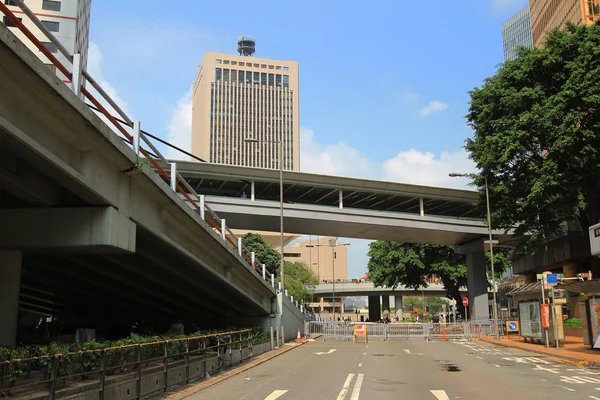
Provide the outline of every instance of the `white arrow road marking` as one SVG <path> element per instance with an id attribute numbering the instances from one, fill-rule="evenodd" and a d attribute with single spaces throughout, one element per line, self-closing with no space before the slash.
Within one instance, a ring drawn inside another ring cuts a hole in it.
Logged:
<path id="1" fill-rule="evenodd" d="M 425 353 L 411 353 L 411 350 L 409 349 L 404 349 L 404 350 L 407 354 L 418 355 L 422 355 Z"/>
<path id="2" fill-rule="evenodd" d="M 593 396 L 589 396 L 591 399 L 596 400 L 600 400 L 600 398 Z"/>
<path id="3" fill-rule="evenodd" d="M 364 378 L 364 374 L 359 374 L 357 377 L 352 393 L 351 398 L 350 400 L 359 400 L 359 397 L 362 384 Z"/>
<path id="4" fill-rule="evenodd" d="M 325 355 L 330 354 L 336 351 L 338 349 L 331 349 L 327 352 L 318 352 L 314 354 L 321 355 Z"/>
<path id="5" fill-rule="evenodd" d="M 362 367 L 362 363 L 360 363 L 359 362 L 358 367 Z"/>
<path id="6" fill-rule="evenodd" d="M 269 396 L 264 399 L 267 400 L 274 400 L 280 397 L 284 394 L 288 392 L 288 390 L 274 390 Z"/>
<path id="7" fill-rule="evenodd" d="M 337 400 L 344 400 L 346 396 L 349 389 L 349 387 L 354 376 L 354 374 L 350 373 L 347 378 L 341 390 L 338 395 Z"/>
<path id="8" fill-rule="evenodd" d="M 449 400 L 449 398 L 445 391 L 443 390 L 430 390 L 431 393 L 439 400 Z"/>

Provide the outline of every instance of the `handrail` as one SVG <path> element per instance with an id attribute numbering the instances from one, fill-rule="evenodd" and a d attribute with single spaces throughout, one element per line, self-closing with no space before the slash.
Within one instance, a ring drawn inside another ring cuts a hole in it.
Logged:
<path id="1" fill-rule="evenodd" d="M 15 15 L 4 3 L 0 1 L 0 11 L 35 45 L 70 82 L 74 82 L 74 77 L 82 77 L 80 87 L 72 90 L 80 90 L 82 96 L 90 101 L 98 114 L 102 115 L 109 121 L 128 144 L 135 146 L 135 133 L 131 134 L 124 128 L 134 128 L 134 123 L 93 77 L 84 68 L 77 72 L 74 63 L 74 57 L 60 42 L 52 33 L 48 31 L 34 13 L 26 6 L 22 0 L 13 0 L 23 12 L 73 66 L 73 74 L 68 70 Z M 139 130 L 139 143 L 145 143 L 153 153 L 140 146 L 138 151 L 149 160 L 155 170 L 166 182 L 171 183 L 172 187 L 192 209 L 202 216 L 206 223 L 222 235 L 223 242 L 231 244 L 238 253 L 258 274 L 262 278 L 261 268 L 256 266 L 258 260 L 253 264 L 246 248 L 238 249 L 238 239 L 232 231 L 225 225 L 225 232 L 222 232 L 222 220 L 204 201 L 203 196 L 199 195 L 184 178 L 184 177 L 175 170 L 173 183 L 171 175 L 162 165 L 167 166 L 171 164 L 152 142 L 144 132 Z M 123 120 L 118 119 L 109 112 L 102 104 L 84 85 L 87 80 L 100 96 Z M 270 277 L 265 277 L 266 281 L 270 282 Z M 271 282 L 273 288 L 275 283 Z"/>

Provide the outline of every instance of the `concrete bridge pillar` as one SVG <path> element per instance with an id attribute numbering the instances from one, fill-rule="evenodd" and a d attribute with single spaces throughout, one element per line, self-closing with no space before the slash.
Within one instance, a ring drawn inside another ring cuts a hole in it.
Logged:
<path id="1" fill-rule="evenodd" d="M 395 306 L 395 315 L 398 316 L 398 317 L 401 321 L 403 317 L 403 301 L 402 296 L 396 296 L 398 295 L 394 296 Z"/>
<path id="2" fill-rule="evenodd" d="M 469 309 L 470 319 L 475 320 L 489 320 L 490 318 L 488 303 L 486 264 L 486 257 L 484 252 L 474 252 L 466 254 L 468 287 L 469 295 Z"/>
<path id="3" fill-rule="evenodd" d="M 388 295 L 383 295 L 382 298 L 382 309 L 383 317 L 387 317 L 390 318 L 390 296 Z"/>
<path id="4" fill-rule="evenodd" d="M 368 303 L 369 311 L 368 309 L 369 315 L 368 315 L 370 323 L 371 322 L 377 322 L 381 317 L 380 296 L 368 296 Z"/>
<path id="5" fill-rule="evenodd" d="M 19 251 L 5 250 L 0 249 L 0 346 L 14 347 L 16 344 L 16 340 L 18 321 L 18 313 L 22 258 L 22 252 Z"/>

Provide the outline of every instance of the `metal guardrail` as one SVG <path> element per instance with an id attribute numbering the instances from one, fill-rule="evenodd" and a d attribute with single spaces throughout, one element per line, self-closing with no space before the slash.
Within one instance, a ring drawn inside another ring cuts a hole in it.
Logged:
<path id="1" fill-rule="evenodd" d="M 472 331 L 470 323 L 439 323 L 435 324 L 431 323 L 376 323 L 344 322 L 322 321 L 309 321 L 307 334 L 313 336 L 322 336 L 326 340 L 330 339 L 353 340 L 354 325 L 361 325 L 366 326 L 367 334 L 369 338 L 376 338 L 384 341 L 388 341 L 394 339 L 406 339 L 410 338 L 452 340 L 471 340 L 472 336 Z M 478 325 L 473 325 L 475 330 Z"/>
<path id="2" fill-rule="evenodd" d="M 153 393 L 165 391 L 172 386 L 184 384 L 206 377 L 208 373 L 216 372 L 252 357 L 252 329 L 243 330 L 186 338 L 166 340 L 83 351 L 66 352 L 59 354 L 43 355 L 0 362 L 0 396 L 20 397 L 21 394 L 35 392 L 47 395 L 50 400 L 54 400 L 58 390 L 72 383 L 79 386 L 84 382 L 88 387 L 80 388 L 86 392 L 96 391 L 99 399 L 103 400 L 107 391 L 114 387 L 125 385 L 132 387 L 131 382 L 135 382 L 134 397 L 138 399 Z M 154 383 L 148 384 L 150 378 Z"/>
<path id="3" fill-rule="evenodd" d="M 170 163 L 152 142 L 150 137 L 141 130 L 139 121 L 132 120 L 93 78 L 83 67 L 79 54 L 71 54 L 24 3 L 22 0 L 12 0 L 56 48 L 71 64 L 73 72 L 71 73 L 22 22 L 8 7 L 4 2 L 0 2 L 0 10 L 14 27 L 18 28 L 33 44 L 64 76 L 72 91 L 85 103 L 83 99 L 88 99 L 101 116 L 105 117 L 114 127 L 123 140 L 131 145 L 138 158 L 138 162 L 130 170 L 141 169 L 144 160 L 148 160 L 158 174 L 164 181 L 170 184 L 171 189 L 207 223 L 221 238 L 225 247 L 231 245 L 241 258 L 245 260 L 260 277 L 269 282 L 275 290 L 275 283 L 274 276 L 263 272 L 253 254 L 247 252 L 241 245 L 241 238 L 236 237 L 231 230 L 227 228 L 225 219 L 221 219 L 206 203 L 204 195 L 199 195 L 177 171 L 177 163 Z M 114 117 L 85 86 L 85 82 L 89 83 L 100 96 L 121 118 Z M 297 307 L 302 310 L 302 306 L 296 303 Z M 150 149 L 146 151 L 144 144 Z M 162 165 L 170 167 L 164 169 Z"/>

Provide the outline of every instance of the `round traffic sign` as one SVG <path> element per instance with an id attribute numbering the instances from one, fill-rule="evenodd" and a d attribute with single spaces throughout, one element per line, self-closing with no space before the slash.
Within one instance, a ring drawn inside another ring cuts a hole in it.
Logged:
<path id="1" fill-rule="evenodd" d="M 517 329 L 517 325 L 516 322 L 512 321 L 510 322 L 509 322 L 508 326 L 509 330 L 513 331 Z"/>
<path id="2" fill-rule="evenodd" d="M 466 306 L 464 307 L 468 306 L 468 299 L 467 297 L 463 297 L 462 300 L 463 306 Z"/>
<path id="3" fill-rule="evenodd" d="M 354 330 L 355 335 L 365 335 L 365 326 L 363 325 L 355 325 Z"/>

